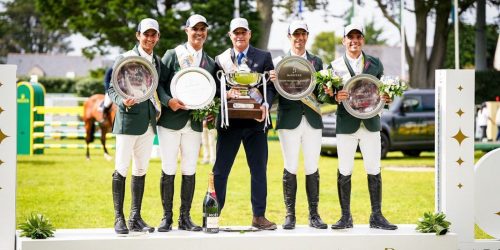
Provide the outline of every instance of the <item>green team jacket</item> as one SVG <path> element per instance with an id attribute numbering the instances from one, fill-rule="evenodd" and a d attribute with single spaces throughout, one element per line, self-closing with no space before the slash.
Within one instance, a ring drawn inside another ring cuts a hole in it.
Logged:
<path id="1" fill-rule="evenodd" d="M 380 131 L 381 129 L 380 116 L 378 115 L 368 119 L 360 119 L 353 116 L 347 112 L 343 105 L 344 104 L 339 104 L 337 109 L 336 132 L 338 134 L 351 134 L 355 132 L 360 128 L 361 121 L 367 129 L 372 132 Z M 363 52 L 364 60 L 364 64 L 362 73 L 372 75 L 380 79 L 383 74 L 383 66 L 379 59 L 365 54 Z M 328 68 L 332 68 L 332 64 L 335 71 L 347 65 L 348 70 L 351 71 L 350 66 L 346 63 L 345 54 L 344 56 L 336 59 Z M 352 73 L 347 77 L 352 77 Z"/>
<path id="2" fill-rule="evenodd" d="M 112 84 L 111 84 L 108 90 L 108 94 L 113 102 L 118 105 L 118 110 L 114 120 L 113 133 L 117 134 L 138 135 L 144 134 L 147 130 L 149 125 L 152 125 L 154 131 L 156 134 L 156 111 L 150 100 L 147 100 L 136 104 L 128 108 L 127 109 L 123 103 L 123 98 L 118 95 Z M 159 83 L 165 78 L 161 74 L 162 65 L 159 57 L 153 54 L 153 58 L 155 61 L 155 67 L 159 75 Z M 126 56 L 135 55 L 140 56 L 137 45 L 131 50 L 117 57 L 115 63 Z M 161 91 L 157 88 L 158 96 Z"/>
<path id="3" fill-rule="evenodd" d="M 278 107 L 277 122 L 276 129 L 294 129 L 298 127 L 304 114 L 308 122 L 313 128 L 318 129 L 322 129 L 323 125 L 321 115 L 316 112 L 301 101 L 299 100 L 295 101 L 291 100 L 285 98 L 280 95 L 278 98 Z M 307 60 L 312 64 L 316 71 L 319 71 L 323 69 L 323 64 L 322 60 L 318 57 L 306 51 Z M 313 93 L 314 93 L 315 97 L 317 93 L 316 88 Z M 286 55 L 290 57 L 290 52 Z"/>
<path id="4" fill-rule="evenodd" d="M 168 105 L 168 101 L 173 98 L 170 89 L 171 80 L 177 72 L 181 70 L 176 54 L 175 49 L 171 49 L 166 51 L 162 59 L 162 63 L 164 64 L 163 70 L 167 80 L 163 82 L 162 88 L 165 90 L 166 94 L 159 97 L 162 104 L 162 113 L 160 118 L 158 121 L 158 125 L 173 130 L 179 130 L 186 126 L 189 119 L 191 122 L 191 128 L 195 131 L 202 132 L 202 122 L 193 120 L 190 114 L 191 110 L 181 110 L 173 111 Z M 203 51 L 200 67 L 206 69 L 215 79 L 215 65 L 214 60 Z"/>

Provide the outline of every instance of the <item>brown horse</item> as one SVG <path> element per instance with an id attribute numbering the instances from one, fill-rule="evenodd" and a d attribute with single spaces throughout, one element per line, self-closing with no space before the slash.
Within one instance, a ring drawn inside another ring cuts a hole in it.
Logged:
<path id="1" fill-rule="evenodd" d="M 89 143 L 93 142 L 95 138 L 96 121 L 101 131 L 101 142 L 104 152 L 104 156 L 108 161 L 112 159 L 112 156 L 109 155 L 106 146 L 106 134 L 112 131 L 113 122 L 115 117 L 116 111 L 116 105 L 112 104 L 109 111 L 107 116 L 103 120 L 103 113 L 99 111 L 99 107 L 104 100 L 104 94 L 95 94 L 88 98 L 84 103 L 83 119 L 86 132 L 86 156 L 87 160 L 90 160 L 89 149 Z"/>

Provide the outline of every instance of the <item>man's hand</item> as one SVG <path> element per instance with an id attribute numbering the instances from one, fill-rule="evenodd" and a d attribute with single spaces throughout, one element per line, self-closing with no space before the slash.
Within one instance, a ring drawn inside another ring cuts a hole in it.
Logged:
<path id="1" fill-rule="evenodd" d="M 271 81 L 274 82 L 276 82 L 274 81 L 278 78 L 276 78 L 276 74 L 275 70 L 271 70 L 270 72 L 269 70 L 269 76 Z"/>
<path id="2" fill-rule="evenodd" d="M 207 122 L 210 122 L 214 120 L 216 118 L 211 114 L 210 114 L 206 116 L 206 122 L 204 120 L 204 124 Z"/>
<path id="3" fill-rule="evenodd" d="M 382 94 L 384 95 L 381 95 L 382 100 L 384 100 L 386 104 L 390 104 L 392 102 L 392 98 L 386 93 Z"/>
<path id="4" fill-rule="evenodd" d="M 329 88 L 325 85 L 323 85 L 323 88 L 325 92 L 326 93 L 331 97 L 333 97 L 333 89 Z"/>
<path id="5" fill-rule="evenodd" d="M 336 101 L 339 102 L 346 100 L 349 96 L 348 92 L 345 90 L 339 90 L 337 93 L 336 97 Z"/>
<path id="6" fill-rule="evenodd" d="M 260 119 L 255 119 L 256 121 L 261 122 L 265 120 L 266 119 L 266 115 L 268 112 L 268 107 L 265 105 L 261 105 L 260 108 L 261 112 L 262 110 L 262 115 Z"/>
<path id="7" fill-rule="evenodd" d="M 168 106 L 174 111 L 176 111 L 180 109 L 187 110 L 183 102 L 175 98 L 173 98 L 168 101 Z"/>
<path id="8" fill-rule="evenodd" d="M 239 90 L 232 88 L 230 90 L 226 92 L 227 96 L 226 94 L 228 100 L 230 99 L 234 99 L 239 97 L 241 94 Z"/>
<path id="9" fill-rule="evenodd" d="M 125 99 L 122 100 L 124 101 L 122 101 L 124 105 L 128 108 L 136 104 L 136 103 L 135 99 L 129 98 Z"/>

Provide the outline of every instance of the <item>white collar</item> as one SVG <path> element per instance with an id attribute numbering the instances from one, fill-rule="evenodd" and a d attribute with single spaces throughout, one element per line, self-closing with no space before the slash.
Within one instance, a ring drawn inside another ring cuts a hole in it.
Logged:
<path id="1" fill-rule="evenodd" d="M 241 52 L 239 52 L 236 50 L 237 49 L 233 47 L 233 51 L 235 52 L 235 56 L 236 56 L 240 53 L 242 53 L 246 56 L 248 52 L 249 48 L 249 46 L 247 46 L 247 48 Z"/>
<path id="2" fill-rule="evenodd" d="M 305 49 L 305 51 L 302 55 L 298 55 L 293 52 L 293 50 L 290 50 L 290 54 L 293 56 L 299 56 L 305 58 L 307 61 L 307 52 Z"/>
<path id="3" fill-rule="evenodd" d="M 139 44 L 138 49 L 140 56 L 145 58 L 151 62 L 153 62 L 153 53 L 149 54 L 146 51 L 145 52 Z"/>
<path id="4" fill-rule="evenodd" d="M 189 43 L 188 41 L 186 44 L 186 45 L 188 52 L 189 52 L 194 55 L 202 54 L 201 53 L 203 49 L 202 48 L 198 50 L 195 50 Z"/>
<path id="5" fill-rule="evenodd" d="M 357 57 L 359 58 L 351 58 L 346 52 L 346 56 L 348 60 L 351 64 L 358 64 L 361 60 L 363 57 L 362 55 L 364 54 L 360 53 L 361 54 Z"/>

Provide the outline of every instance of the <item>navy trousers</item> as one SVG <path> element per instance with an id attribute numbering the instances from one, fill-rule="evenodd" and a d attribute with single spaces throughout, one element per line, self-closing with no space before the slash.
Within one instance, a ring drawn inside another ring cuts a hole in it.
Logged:
<path id="1" fill-rule="evenodd" d="M 250 170 L 251 178 L 251 199 L 253 214 L 255 216 L 265 216 L 267 193 L 267 176 L 266 172 L 267 168 L 268 152 L 267 133 L 260 128 L 233 128 L 229 127 L 228 129 L 218 129 L 218 135 L 216 149 L 216 160 L 213 168 L 215 189 L 221 211 L 224 206 L 225 202 L 228 177 L 239 149 L 241 142 L 243 142 L 244 149 L 246 153 L 247 162 Z"/>

